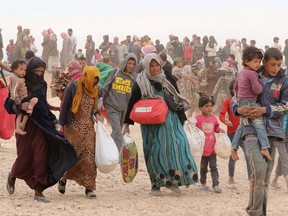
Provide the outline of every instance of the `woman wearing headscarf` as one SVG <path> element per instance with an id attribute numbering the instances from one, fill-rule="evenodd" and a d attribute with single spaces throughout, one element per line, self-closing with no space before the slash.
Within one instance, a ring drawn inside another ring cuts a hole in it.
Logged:
<path id="1" fill-rule="evenodd" d="M 29 118 L 25 128 L 27 133 L 23 136 L 16 134 L 17 157 L 8 176 L 7 185 L 7 190 L 9 194 L 13 194 L 15 189 L 15 182 L 16 178 L 23 179 L 29 187 L 35 191 L 34 199 L 45 203 L 50 201 L 42 194 L 45 189 L 57 183 L 64 173 L 74 165 L 76 161 L 76 154 L 73 148 L 56 129 L 59 124 L 54 114 L 49 109 L 46 96 L 47 88 L 47 84 L 44 79 L 44 73 L 46 65 L 42 59 L 35 57 L 28 63 L 25 80 L 30 99 L 33 97 L 38 97 L 38 102 L 34 107 L 32 115 Z"/>
<path id="2" fill-rule="evenodd" d="M 74 60 L 69 61 L 67 65 L 68 71 L 68 75 L 71 79 L 72 80 L 76 80 L 81 77 L 82 77 L 82 68 L 78 60 L 72 59 Z"/>
<path id="3" fill-rule="evenodd" d="M 196 165 L 192 157 L 186 134 L 185 133 L 182 125 L 186 119 L 183 108 L 178 111 L 176 112 L 169 110 L 166 117 L 166 121 L 162 124 L 141 125 L 141 130 L 143 141 L 143 148 L 146 165 L 152 186 L 151 195 L 158 196 L 162 195 L 159 187 L 166 187 L 177 193 L 181 192 L 179 186 L 189 185 L 197 182 L 198 178 Z M 137 76 L 136 83 L 133 88 L 131 97 L 128 105 L 123 132 L 130 132 L 128 124 L 135 124 L 129 117 L 134 104 L 144 95 L 149 98 L 153 98 L 163 96 L 163 91 L 167 91 L 180 101 L 183 105 L 187 104 L 187 100 L 178 93 L 176 89 L 166 77 L 160 65 L 161 60 L 159 54 L 151 53 L 144 56 L 144 70 Z"/>
<path id="4" fill-rule="evenodd" d="M 135 54 L 131 53 L 126 57 L 122 67 L 118 69 L 117 68 L 113 71 L 109 73 L 108 77 L 105 82 L 101 89 L 102 97 L 105 101 L 104 106 L 112 128 L 112 133 L 111 135 L 116 144 L 120 153 L 122 146 L 123 142 L 124 142 L 122 134 L 122 129 L 129 100 L 131 96 L 133 86 L 135 82 L 136 77 L 136 73 L 134 71 L 135 67 L 137 63 L 137 58 Z"/>
<path id="5" fill-rule="evenodd" d="M 59 192 L 63 194 L 65 193 L 66 179 L 70 179 L 75 181 L 80 185 L 84 187 L 87 198 L 96 198 L 94 191 L 96 188 L 96 180 L 97 168 L 95 162 L 95 145 L 96 135 L 94 128 L 93 114 L 95 114 L 98 109 L 97 104 L 99 96 L 99 91 L 97 84 L 100 78 L 100 71 L 94 66 L 85 66 L 82 73 L 82 77 L 77 80 L 72 81 L 70 85 L 65 90 L 65 94 L 63 100 L 63 105 L 60 112 L 59 121 L 62 126 L 65 126 L 65 137 L 75 149 L 77 154 L 78 159 L 74 167 L 67 172 L 59 182 L 58 187 Z M 100 116 L 96 114 L 96 118 L 101 119 Z"/>

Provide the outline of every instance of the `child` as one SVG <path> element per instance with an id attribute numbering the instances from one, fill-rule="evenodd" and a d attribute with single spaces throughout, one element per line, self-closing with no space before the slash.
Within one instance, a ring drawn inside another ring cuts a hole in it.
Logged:
<path id="1" fill-rule="evenodd" d="M 231 102 L 232 98 L 234 95 L 234 86 L 235 80 L 232 80 L 229 87 L 230 93 L 231 96 L 225 100 L 220 113 L 219 116 L 219 120 L 224 123 L 227 127 L 227 134 L 231 141 L 231 143 L 233 139 L 238 126 L 239 126 L 240 118 L 241 117 L 233 115 L 231 108 Z M 236 162 L 230 156 L 228 166 L 229 177 L 228 188 L 233 189 L 237 188 L 236 187 L 234 179 L 235 164 Z M 245 157 L 247 168 L 248 175 L 248 179 L 250 179 L 251 173 L 251 169 L 249 165 L 249 161 L 245 148 L 244 141 L 243 143 L 242 140 L 238 140 L 241 141 L 240 144 L 239 144 L 243 151 Z M 228 118 L 226 118 L 226 114 L 228 114 Z"/>
<path id="2" fill-rule="evenodd" d="M 256 105 L 257 96 L 261 93 L 263 89 L 262 85 L 262 81 L 260 80 L 256 71 L 260 68 L 262 59 L 263 59 L 263 54 L 261 50 L 253 46 L 249 46 L 243 50 L 243 55 L 242 57 L 244 69 L 239 73 L 235 82 L 234 88 L 238 99 L 239 106 L 243 106 L 246 105 L 251 106 Z M 258 137 L 261 148 L 261 152 L 268 160 L 272 160 L 272 159 L 268 150 L 270 146 L 265 128 L 262 117 L 255 119 L 241 118 L 241 124 L 238 128 L 235 134 L 234 138 L 232 142 L 232 148 L 236 150 L 239 148 L 238 142 L 242 134 L 243 128 L 243 122 L 253 125 L 257 133 L 257 137 Z"/>
<path id="3" fill-rule="evenodd" d="M 11 67 L 12 71 L 15 74 L 10 77 L 10 83 L 9 87 L 10 93 L 11 94 L 10 99 L 14 102 L 17 107 L 17 110 L 21 110 L 20 111 L 17 116 L 16 121 L 16 126 L 15 133 L 22 135 L 26 135 L 25 128 L 26 124 L 28 120 L 28 114 L 32 115 L 33 108 L 38 101 L 38 98 L 35 98 L 35 97 L 30 100 L 28 96 L 27 89 L 24 77 L 26 73 L 26 65 L 24 61 L 20 60 L 17 60 L 12 63 Z"/>
<path id="4" fill-rule="evenodd" d="M 196 116 L 197 123 L 196 124 L 197 127 L 204 132 L 206 138 L 202 158 L 201 157 L 200 180 L 201 186 L 200 190 L 207 190 L 210 188 L 206 184 L 207 175 L 208 169 L 208 163 L 211 170 L 212 182 L 213 182 L 212 186 L 215 193 L 221 193 L 222 191 L 219 185 L 219 174 L 217 168 L 217 160 L 216 155 L 214 150 L 216 142 L 215 131 L 216 133 L 225 132 L 219 126 L 219 124 L 216 118 L 212 113 L 213 107 L 215 103 L 214 98 L 206 95 L 201 94 L 199 101 L 198 106 L 201 112 L 201 113 Z"/>

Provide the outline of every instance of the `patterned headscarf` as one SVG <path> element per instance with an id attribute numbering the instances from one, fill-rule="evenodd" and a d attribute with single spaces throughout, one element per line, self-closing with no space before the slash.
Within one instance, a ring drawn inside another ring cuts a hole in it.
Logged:
<path id="1" fill-rule="evenodd" d="M 69 61 L 67 65 L 68 69 L 68 71 L 71 77 L 75 74 L 77 73 L 81 73 L 82 72 L 82 68 L 80 64 L 77 60 L 73 59 L 74 60 Z"/>
<path id="2" fill-rule="evenodd" d="M 78 112 L 78 109 L 82 99 L 82 95 L 83 89 L 85 92 L 89 97 L 94 99 L 94 109 L 98 109 L 97 105 L 97 101 L 99 96 L 99 89 L 97 85 L 93 85 L 94 80 L 98 77 L 98 83 L 100 79 L 100 73 L 97 67 L 93 66 L 85 66 L 82 73 L 82 77 L 78 79 L 77 84 L 77 90 L 73 100 L 71 111 L 75 114 Z"/>

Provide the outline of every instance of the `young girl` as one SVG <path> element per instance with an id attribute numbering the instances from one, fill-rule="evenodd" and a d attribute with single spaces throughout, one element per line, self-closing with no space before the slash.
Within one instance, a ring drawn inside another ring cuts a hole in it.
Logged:
<path id="1" fill-rule="evenodd" d="M 17 60 L 12 63 L 11 68 L 14 74 L 14 75 L 10 77 L 10 83 L 9 88 L 11 96 L 10 95 L 10 100 L 12 100 L 15 104 L 20 112 L 18 114 L 16 120 L 16 126 L 15 133 L 22 135 L 26 135 L 25 128 L 26 124 L 28 120 L 28 114 L 31 115 L 33 110 L 33 108 L 38 101 L 38 98 L 34 97 L 31 99 L 29 99 L 26 86 L 24 77 L 26 73 L 26 65 L 24 61 L 20 60 Z"/>
<path id="2" fill-rule="evenodd" d="M 213 107 L 215 103 L 214 98 L 206 95 L 201 94 L 198 105 L 201 113 L 196 116 L 197 123 L 196 124 L 197 127 L 204 132 L 206 138 L 205 141 L 204 149 L 201 161 L 200 176 L 200 180 L 201 186 L 200 190 L 207 190 L 210 188 L 206 184 L 207 175 L 208 169 L 208 163 L 211 170 L 212 182 L 212 186 L 215 193 L 221 193 L 222 191 L 219 185 L 219 174 L 217 168 L 217 160 L 216 155 L 214 150 L 216 142 L 215 132 L 218 133 L 225 131 L 219 127 L 219 124 L 216 118 L 212 113 Z"/>
<path id="3" fill-rule="evenodd" d="M 243 55 L 242 57 L 244 69 L 239 73 L 235 82 L 234 87 L 238 101 L 240 107 L 246 105 L 250 106 L 257 105 L 256 102 L 257 96 L 263 91 L 262 83 L 257 72 L 256 71 L 260 68 L 262 59 L 263 59 L 263 55 L 262 50 L 255 47 L 251 47 L 249 46 L 243 50 Z M 257 133 L 258 138 L 260 142 L 261 152 L 268 160 L 272 160 L 272 159 L 268 150 L 270 146 L 265 128 L 262 117 L 255 119 L 249 119 L 245 117 L 241 119 L 241 124 L 238 128 L 232 142 L 232 147 L 237 150 L 239 147 L 238 142 L 241 137 L 243 129 L 243 123 L 247 123 L 253 125 Z"/>

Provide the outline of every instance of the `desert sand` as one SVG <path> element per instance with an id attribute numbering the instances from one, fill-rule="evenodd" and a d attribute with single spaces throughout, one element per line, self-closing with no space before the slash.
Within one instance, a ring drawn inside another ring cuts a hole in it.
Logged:
<path id="1" fill-rule="evenodd" d="M 218 158 L 218 165 L 220 185 L 223 191 L 221 194 L 215 194 L 211 189 L 208 191 L 199 191 L 199 184 L 192 185 L 188 188 L 182 187 L 182 192 L 179 196 L 164 188 L 162 197 L 154 197 L 149 194 L 151 188 L 148 174 L 147 174 L 143 155 L 141 134 L 139 125 L 131 126 L 131 133 L 137 145 L 139 154 L 139 166 L 138 173 L 133 182 L 128 184 L 123 182 L 119 166 L 112 172 L 108 174 L 98 173 L 97 180 L 96 199 L 86 199 L 84 192 L 84 188 L 72 181 L 68 181 L 65 195 L 60 194 L 57 189 L 57 185 L 51 187 L 44 191 L 45 196 L 50 199 L 51 203 L 43 203 L 33 200 L 34 192 L 27 186 L 23 180 L 17 179 L 15 193 L 10 196 L 6 190 L 6 182 L 8 173 L 16 158 L 15 136 L 8 140 L 0 140 L 0 156 L 1 160 L 0 175 L 0 215 L 10 216 L 21 215 L 25 216 L 36 215 L 71 215 L 128 216 L 151 216 L 173 215 L 194 216 L 204 215 L 209 216 L 239 216 L 246 215 L 245 208 L 248 202 L 249 190 L 249 182 L 247 178 L 246 166 L 242 150 L 239 150 L 240 159 L 236 164 L 235 178 L 237 189 L 227 189 L 228 177 L 228 160 Z M 278 181 L 282 187 L 278 190 L 274 190 L 270 189 L 269 194 L 268 215 L 275 216 L 286 215 L 288 211 L 287 203 L 288 195 L 283 176 Z M 49 102 L 54 105 L 58 105 L 60 101 L 56 98 L 50 98 L 50 92 L 48 92 Z M 208 180 L 207 185 L 211 187 L 212 183 L 210 173 L 208 173 Z M 46 80 L 49 85 L 51 78 L 51 74 L 46 74 Z M 110 127 L 106 125 L 107 129 L 111 131 Z M 226 128 L 221 124 L 222 129 Z M 274 175 L 275 165 L 272 175 Z"/>

